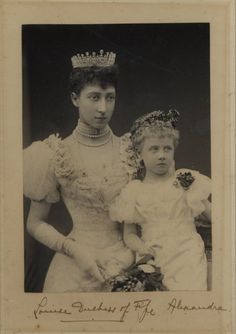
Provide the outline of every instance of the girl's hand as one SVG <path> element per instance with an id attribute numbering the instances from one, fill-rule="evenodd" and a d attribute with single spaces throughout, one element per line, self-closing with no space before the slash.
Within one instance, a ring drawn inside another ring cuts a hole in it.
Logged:
<path id="1" fill-rule="evenodd" d="M 140 256 L 151 255 L 154 257 L 155 257 L 156 253 L 155 255 L 155 251 L 152 247 L 148 247 L 145 245 L 143 245 L 138 252 Z"/>

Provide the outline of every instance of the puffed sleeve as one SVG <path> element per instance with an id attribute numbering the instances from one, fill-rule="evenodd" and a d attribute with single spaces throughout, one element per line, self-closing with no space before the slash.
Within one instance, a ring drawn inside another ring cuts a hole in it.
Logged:
<path id="1" fill-rule="evenodd" d="M 203 202 L 203 201 L 208 199 L 211 193 L 211 179 L 208 177 L 196 171 L 191 171 L 195 179 L 191 186 L 190 187 L 186 192 L 186 198 L 188 206 L 192 209 L 193 216 L 196 217 L 205 211 L 205 206 Z"/>
<path id="2" fill-rule="evenodd" d="M 36 201 L 45 200 L 49 203 L 54 203 L 59 201 L 60 195 L 58 189 L 58 185 L 54 171 L 53 163 L 54 153 L 52 149 L 47 145 L 46 141 L 38 141 L 33 143 L 23 151 L 23 183 L 24 195 L 29 198 Z"/>
<path id="3" fill-rule="evenodd" d="M 136 209 L 136 197 L 139 187 L 140 181 L 138 180 L 134 180 L 129 183 L 126 186 L 121 192 L 120 195 L 118 195 L 110 206 L 109 210 L 110 218 L 114 221 L 129 223 L 140 223 L 142 222 L 142 218 L 141 216 Z"/>

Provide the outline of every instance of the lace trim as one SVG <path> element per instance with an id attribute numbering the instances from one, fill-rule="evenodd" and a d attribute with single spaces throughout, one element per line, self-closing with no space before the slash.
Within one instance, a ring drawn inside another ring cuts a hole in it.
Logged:
<path id="1" fill-rule="evenodd" d="M 131 139 L 130 140 L 131 134 L 127 133 L 121 137 L 120 140 L 120 157 L 125 167 L 126 171 L 130 177 L 131 179 L 136 178 L 140 169 L 141 169 L 140 160 L 137 155 L 132 146 Z"/>
<path id="2" fill-rule="evenodd" d="M 57 133 L 56 135 L 50 135 L 44 142 L 51 148 L 54 153 L 53 165 L 54 167 L 56 177 L 61 178 L 68 178 L 68 180 L 71 180 L 75 175 L 75 168 L 73 164 L 72 158 L 62 141 L 62 140 Z"/>
<path id="3" fill-rule="evenodd" d="M 126 166 L 121 160 L 121 155 L 119 156 L 117 161 L 114 161 L 114 165 L 109 174 L 103 181 L 93 175 L 88 175 L 85 169 L 75 165 L 73 158 L 69 150 L 57 133 L 57 135 L 50 135 L 44 142 L 53 151 L 51 164 L 54 174 L 59 180 L 59 182 L 62 186 L 61 190 L 65 196 L 76 199 L 84 206 L 90 207 L 98 209 L 108 210 L 108 205 L 115 195 L 119 193 L 121 188 L 128 182 L 127 170 L 123 167 Z M 116 144 L 119 145 L 117 152 L 119 155 L 120 141 L 119 139 Z M 133 173 L 132 169 L 129 173 Z"/>
<path id="4" fill-rule="evenodd" d="M 75 176 L 75 167 L 73 163 L 73 159 L 58 134 L 53 134 L 43 141 L 52 149 L 54 153 L 54 161 L 55 175 L 60 178 L 68 178 L 70 179 Z M 140 161 L 137 155 L 133 149 L 130 138 L 130 133 L 127 133 L 120 138 L 120 157 L 121 161 L 124 165 L 125 169 L 129 176 L 136 177 L 139 169 L 140 169 Z"/>

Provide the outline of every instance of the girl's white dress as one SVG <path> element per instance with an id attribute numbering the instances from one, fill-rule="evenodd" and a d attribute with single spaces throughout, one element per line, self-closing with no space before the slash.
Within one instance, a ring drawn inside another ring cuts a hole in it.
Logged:
<path id="1" fill-rule="evenodd" d="M 120 223 L 112 222 L 109 216 L 109 204 L 120 192 L 123 187 L 132 179 L 135 167 L 129 159 L 130 143 L 128 135 L 118 138 L 112 134 L 112 141 L 104 147 L 108 163 L 104 162 L 104 167 L 103 171 L 96 169 L 96 159 L 93 155 L 98 154 L 99 159 L 99 147 L 85 147 L 77 139 L 77 127 L 72 135 L 63 140 L 54 135 L 43 141 L 36 141 L 24 151 L 24 195 L 33 200 L 39 201 L 43 200 L 49 203 L 55 203 L 62 199 L 66 206 L 73 222 L 73 228 L 68 236 L 76 240 L 88 253 L 94 256 L 103 272 L 107 277 L 117 274 L 122 270 L 127 268 L 134 260 L 132 252 L 124 245 L 121 232 Z M 56 253 L 49 267 L 44 286 L 44 292 L 95 291 L 102 291 L 101 283 L 92 277 L 83 273 L 72 258 L 61 253 Z"/>
<path id="2" fill-rule="evenodd" d="M 163 282 L 169 290 L 207 290 L 207 263 L 204 246 L 201 236 L 197 233 L 194 222 L 194 218 L 202 213 L 205 208 L 202 201 L 208 198 L 211 192 L 209 178 L 195 171 L 185 170 L 178 170 L 166 182 L 149 184 L 138 180 L 131 181 L 122 191 L 110 208 L 110 215 L 112 220 L 127 223 L 137 223 L 141 228 L 141 236 L 144 242 L 149 246 L 154 247 L 156 255 L 155 259 L 156 265 L 161 267 L 164 278 Z M 176 177 L 179 172 L 191 172 L 195 179 L 187 191 L 181 186 Z"/>

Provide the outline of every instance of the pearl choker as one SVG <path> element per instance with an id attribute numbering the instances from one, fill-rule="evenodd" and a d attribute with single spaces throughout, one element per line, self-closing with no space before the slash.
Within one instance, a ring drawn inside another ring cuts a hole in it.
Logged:
<path id="1" fill-rule="evenodd" d="M 110 129 L 108 128 L 104 131 L 99 134 L 90 134 L 83 132 L 78 126 L 78 129 L 77 130 L 80 135 L 84 137 L 96 139 L 96 138 L 100 138 L 107 135 L 110 131 Z"/>
<path id="2" fill-rule="evenodd" d="M 82 144 L 86 146 L 100 146 L 104 145 L 110 141 L 112 136 L 112 132 L 109 126 L 107 126 L 101 130 L 92 128 L 87 125 L 83 123 L 79 120 L 78 124 L 73 133 L 74 136 L 77 141 Z"/>

